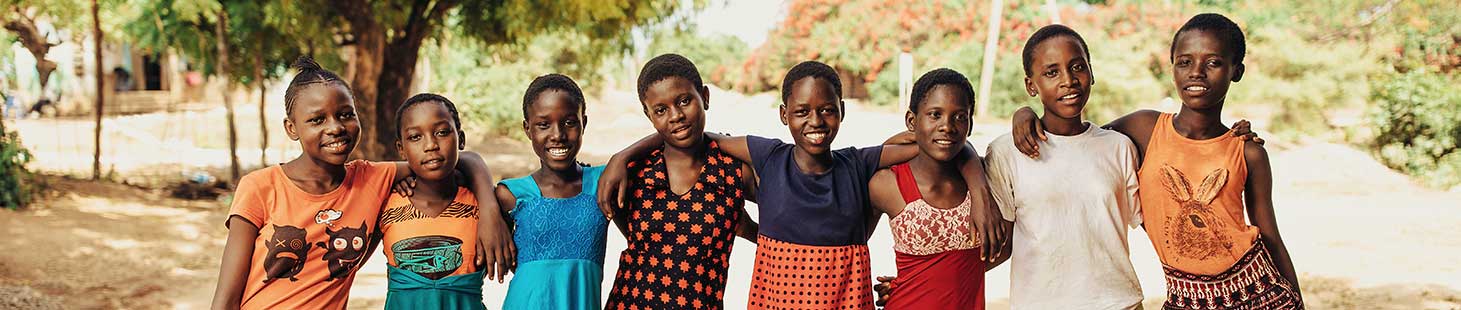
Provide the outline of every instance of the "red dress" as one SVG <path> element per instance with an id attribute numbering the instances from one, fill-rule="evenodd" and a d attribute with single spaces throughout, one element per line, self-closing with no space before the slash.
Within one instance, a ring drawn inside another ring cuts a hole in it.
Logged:
<path id="1" fill-rule="evenodd" d="M 622 253 L 612 289 L 605 309 L 621 310 L 722 308 L 730 253 L 734 243 L 735 231 L 744 203 L 742 188 L 742 163 L 720 152 L 717 143 L 710 142 L 706 155 L 706 162 L 693 187 L 682 195 L 674 194 L 671 190 L 662 150 L 655 150 L 646 159 L 630 163 L 627 168 L 631 176 L 630 195 L 625 207 L 629 213 L 628 248 Z"/>
<path id="2" fill-rule="evenodd" d="M 977 238 L 971 233 L 968 222 L 972 205 L 969 197 L 956 207 L 948 209 L 938 209 L 924 201 L 909 167 L 906 163 L 889 167 L 895 174 L 899 190 L 907 205 L 903 211 L 890 220 L 898 271 L 897 278 L 893 284 L 895 288 L 894 296 L 890 297 L 886 309 L 892 310 L 909 309 L 984 309 L 984 279 L 985 263 L 979 259 Z"/>

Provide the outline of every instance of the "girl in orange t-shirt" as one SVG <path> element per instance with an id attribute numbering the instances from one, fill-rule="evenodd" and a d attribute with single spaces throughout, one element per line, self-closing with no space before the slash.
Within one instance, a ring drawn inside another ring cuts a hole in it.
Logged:
<path id="1" fill-rule="evenodd" d="M 347 162 L 361 131 L 350 89 L 343 79 L 303 56 L 295 65 L 299 72 L 286 90 L 284 127 L 289 138 L 299 141 L 303 154 L 290 162 L 254 171 L 240 179 L 226 224 L 230 231 L 223 253 L 218 285 L 213 300 L 213 309 L 344 309 L 356 269 L 369 257 L 370 247 L 380 231 L 377 219 L 392 184 L 402 178 L 406 163 L 381 163 L 358 160 Z M 491 261 L 505 267 L 512 259 L 506 255 L 511 241 L 494 200 L 480 202 L 489 219 L 476 233 L 487 239 L 494 257 L 505 257 Z M 491 176 L 479 155 L 469 153 L 456 169 L 469 176 L 474 192 L 492 193 Z"/>

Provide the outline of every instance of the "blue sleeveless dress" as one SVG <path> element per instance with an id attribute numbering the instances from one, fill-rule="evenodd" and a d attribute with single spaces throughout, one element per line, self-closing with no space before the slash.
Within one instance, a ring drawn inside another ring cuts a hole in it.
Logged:
<path id="1" fill-rule="evenodd" d="M 569 198 L 545 198 L 531 175 L 501 181 L 516 198 L 516 204 L 508 214 L 514 224 L 513 239 L 517 248 L 517 268 L 511 280 L 502 308 L 507 309 L 601 309 L 601 290 L 607 221 L 598 208 L 595 196 L 597 183 L 603 170 L 602 166 L 583 168 L 582 187 L 580 194 Z"/>

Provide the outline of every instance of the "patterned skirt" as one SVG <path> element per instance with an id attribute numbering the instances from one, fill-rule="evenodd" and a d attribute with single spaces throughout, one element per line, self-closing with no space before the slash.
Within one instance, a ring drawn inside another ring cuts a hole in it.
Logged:
<path id="1" fill-rule="evenodd" d="M 827 246 L 809 246 L 775 240 L 763 235 L 758 237 L 756 259 L 748 305 L 750 309 L 874 309 L 871 283 L 869 254 L 867 245 Z"/>
<path id="2" fill-rule="evenodd" d="M 1304 309 L 1301 296 L 1285 278 L 1280 275 L 1260 239 L 1257 239 L 1249 251 L 1230 268 L 1215 275 L 1200 275 L 1183 272 L 1164 265 L 1166 278 L 1167 300 L 1163 305 L 1163 309 Z"/>

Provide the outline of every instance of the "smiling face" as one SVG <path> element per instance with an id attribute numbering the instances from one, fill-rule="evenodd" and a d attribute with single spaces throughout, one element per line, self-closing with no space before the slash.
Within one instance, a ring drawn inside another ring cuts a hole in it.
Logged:
<path id="1" fill-rule="evenodd" d="M 402 112 L 399 125 L 401 138 L 396 143 L 398 152 L 406 160 L 411 171 L 420 178 L 431 181 L 447 180 L 453 174 L 458 158 L 458 150 L 464 148 L 463 135 L 458 130 L 449 111 L 444 104 L 436 101 L 428 101 L 412 105 Z"/>
<path id="2" fill-rule="evenodd" d="M 683 78 L 672 76 L 650 84 L 641 99 L 645 113 L 658 133 L 669 146 L 687 150 L 699 145 L 704 137 L 705 111 L 709 109 L 709 96 L 708 87 L 698 86 Z"/>
<path id="3" fill-rule="evenodd" d="M 566 92 L 554 89 L 541 92 L 527 110 L 527 114 L 523 123 L 524 131 L 531 142 L 535 153 L 540 159 L 542 167 L 556 171 L 566 171 L 575 169 L 577 164 L 576 156 L 580 151 L 582 134 L 588 118 L 582 113 L 581 106 Z"/>
<path id="4" fill-rule="evenodd" d="M 1244 65 L 1233 61 L 1233 57 L 1219 37 L 1208 31 L 1200 30 L 1188 30 L 1178 35 L 1173 50 L 1173 78 L 1174 84 L 1185 107 L 1194 110 L 1203 110 L 1215 108 L 1221 108 L 1230 84 L 1240 80 L 1244 70 Z"/>
<path id="5" fill-rule="evenodd" d="M 1068 119 L 1079 118 L 1089 96 L 1090 87 L 1093 83 L 1093 77 L 1085 51 L 1076 39 L 1068 35 L 1057 35 L 1041 41 L 1034 47 L 1031 59 L 1030 73 L 1024 81 L 1028 95 L 1038 97 L 1046 110 L 1062 118 Z"/>
<path id="6" fill-rule="evenodd" d="M 356 114 L 352 96 L 347 88 L 339 84 L 326 83 L 314 85 L 300 91 L 283 125 L 290 139 L 299 141 L 304 154 L 313 159 L 332 165 L 344 165 L 356 144 L 360 130 L 360 124 Z"/>
<path id="7" fill-rule="evenodd" d="M 967 138 L 971 127 L 969 98 L 965 98 L 955 87 L 947 85 L 939 85 L 933 87 L 916 111 L 909 111 L 905 117 L 907 127 L 914 132 L 917 144 L 922 152 L 936 161 L 943 162 L 952 161 L 960 151 Z"/>
<path id="8" fill-rule="evenodd" d="M 836 137 L 843 115 L 843 103 L 828 82 L 810 76 L 799 79 L 791 85 L 793 89 L 780 108 L 780 118 L 783 124 L 787 126 L 797 148 L 809 155 L 821 156 L 830 152 L 832 142 Z"/>

